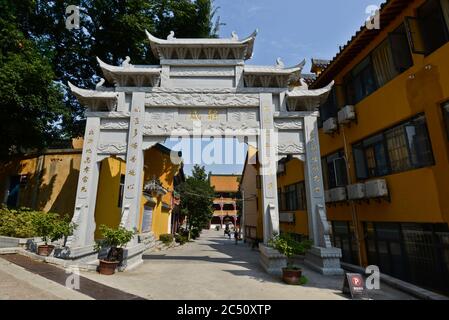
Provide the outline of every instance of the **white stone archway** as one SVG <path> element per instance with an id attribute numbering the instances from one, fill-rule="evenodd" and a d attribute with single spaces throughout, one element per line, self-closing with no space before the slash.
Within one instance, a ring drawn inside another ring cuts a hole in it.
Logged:
<path id="1" fill-rule="evenodd" d="M 315 245 L 310 255 L 311 264 L 324 273 L 339 273 L 339 249 L 332 248 L 329 237 L 330 231 L 326 216 L 317 123 L 319 105 L 324 103 L 333 85 L 317 90 L 309 90 L 300 77 L 304 62 L 291 68 L 286 68 L 280 60 L 273 66 L 247 66 L 244 61 L 251 57 L 256 33 L 241 41 L 234 35 L 229 39 L 177 39 L 171 36 L 164 40 L 156 38 L 147 32 L 153 52 L 160 60 L 160 66 L 144 66 L 132 65 L 129 58 L 119 67 L 109 65 L 98 59 L 106 79 L 115 87 L 102 87 L 103 79 L 94 91 L 81 89 L 69 84 L 72 91 L 87 108 L 86 114 L 87 120 L 82 160 L 73 221 L 78 224 L 75 234 L 69 240 L 69 251 L 66 256 L 71 259 L 84 259 L 91 254 L 94 241 L 95 221 L 94 216 L 98 175 L 98 163 L 106 157 L 114 155 L 125 159 L 127 168 L 121 225 L 131 230 L 137 229 L 142 191 L 143 151 L 171 136 L 183 135 L 194 136 L 212 132 L 217 136 L 236 136 L 240 139 L 247 137 L 250 145 L 258 149 L 262 180 L 264 240 L 265 245 L 275 232 L 279 233 L 279 217 L 276 173 L 278 160 L 290 154 L 305 162 L 307 197 L 310 235 Z M 139 262 L 143 247 L 135 238 L 128 246 L 129 265 Z"/>

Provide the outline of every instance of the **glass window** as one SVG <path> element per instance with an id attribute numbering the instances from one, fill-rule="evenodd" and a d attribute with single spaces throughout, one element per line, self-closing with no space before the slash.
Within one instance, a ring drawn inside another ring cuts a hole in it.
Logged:
<path id="1" fill-rule="evenodd" d="M 443 105 L 443 116 L 446 127 L 446 129 L 448 140 L 449 138 L 449 101 Z"/>
<path id="2" fill-rule="evenodd" d="M 347 177 L 346 160 L 344 157 L 344 151 L 340 151 L 338 152 L 324 157 L 323 164 L 323 168 L 324 166 L 323 172 L 324 180 L 326 181 L 325 185 L 326 189 L 331 189 L 333 188 L 346 186 L 348 183 Z"/>
<path id="3" fill-rule="evenodd" d="M 298 206 L 298 210 L 302 210 L 302 211 L 306 210 L 307 206 L 305 188 L 305 183 L 303 182 L 297 184 L 297 188 Z"/>
<path id="4" fill-rule="evenodd" d="M 123 198 L 125 182 L 125 175 L 121 175 L 120 179 L 119 192 L 118 207 L 121 208 L 123 204 Z"/>
<path id="5" fill-rule="evenodd" d="M 446 19 L 448 8 L 447 0 L 443 1 L 437 0 L 429 0 L 418 9 L 417 17 L 419 22 L 420 30 L 423 36 L 426 54 L 429 54 L 433 52 L 449 41 L 448 26 Z"/>
<path id="6" fill-rule="evenodd" d="M 297 196 L 296 185 L 290 185 L 285 188 L 285 204 L 286 208 L 284 208 L 288 211 L 293 211 L 297 210 L 298 206 L 298 201 Z"/>
<path id="7" fill-rule="evenodd" d="M 434 165 L 434 161 L 432 149 L 426 123 L 425 116 L 421 115 L 407 122 L 389 129 L 383 133 L 364 140 L 360 143 L 353 145 L 353 153 L 357 177 L 359 179 L 366 179 L 372 177 L 377 177 L 422 167 Z"/>
<path id="8" fill-rule="evenodd" d="M 389 40 L 384 40 L 380 46 L 373 51 L 372 56 L 373 64 L 376 76 L 377 82 L 381 87 L 395 77 L 398 73 L 395 66 L 391 49 Z"/>
<path id="9" fill-rule="evenodd" d="M 410 68 L 413 64 L 413 58 L 412 60 L 411 50 L 407 35 L 406 29 L 404 24 L 402 24 L 393 32 L 389 34 L 389 42 L 390 46 L 394 64 L 397 72 L 401 73 L 405 71 Z"/>
<path id="10" fill-rule="evenodd" d="M 374 77 L 373 70 L 371 62 L 371 57 L 368 57 L 353 70 L 352 73 L 354 93 L 353 99 L 355 103 L 359 102 L 364 98 L 369 95 L 377 89 L 376 81 Z"/>

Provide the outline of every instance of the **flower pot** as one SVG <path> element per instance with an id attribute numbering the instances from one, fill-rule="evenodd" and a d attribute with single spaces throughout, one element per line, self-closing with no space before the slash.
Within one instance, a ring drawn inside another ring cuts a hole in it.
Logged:
<path id="1" fill-rule="evenodd" d="M 110 261 L 100 260 L 99 266 L 98 270 L 100 274 L 105 275 L 113 275 L 119 263 L 118 261 Z"/>
<path id="2" fill-rule="evenodd" d="M 40 245 L 39 247 L 38 245 L 37 251 L 38 255 L 43 256 L 49 256 L 54 249 L 55 247 L 52 245 Z"/>
<path id="3" fill-rule="evenodd" d="M 295 269 L 283 268 L 282 270 L 283 272 L 283 274 L 282 278 L 285 283 L 292 285 L 297 285 L 300 281 L 302 274 L 302 270 L 300 269 Z"/>

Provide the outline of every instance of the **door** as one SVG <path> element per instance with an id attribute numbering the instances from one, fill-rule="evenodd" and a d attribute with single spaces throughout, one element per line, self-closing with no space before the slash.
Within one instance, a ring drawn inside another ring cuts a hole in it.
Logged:
<path id="1" fill-rule="evenodd" d="M 9 185 L 7 201 L 7 206 L 10 207 L 17 207 L 18 205 L 19 196 L 20 188 L 20 176 L 11 176 L 9 181 Z"/>
<path id="2" fill-rule="evenodd" d="M 147 233 L 152 231 L 152 221 L 153 207 L 145 206 L 144 209 L 142 223 L 142 233 Z"/>

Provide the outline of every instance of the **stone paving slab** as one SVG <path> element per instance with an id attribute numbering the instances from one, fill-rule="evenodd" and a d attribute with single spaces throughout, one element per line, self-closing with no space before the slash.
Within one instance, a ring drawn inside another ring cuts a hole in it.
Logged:
<path id="1" fill-rule="evenodd" d="M 23 268 L 7 261 L 3 259 L 0 259 L 0 300 L 64 300 L 71 299 L 82 300 L 91 299 L 90 297 L 64 287 L 52 281 L 27 271 Z"/>
<path id="2" fill-rule="evenodd" d="M 280 279 L 266 274 L 259 264 L 259 252 L 242 243 L 235 245 L 234 240 L 224 239 L 222 232 L 211 230 L 204 232 L 198 240 L 162 253 L 146 253 L 143 258 L 145 263 L 131 271 L 117 274 L 112 277 L 102 277 L 98 274 L 82 272 L 85 277 L 149 299 L 194 300 L 334 300 L 342 300 L 349 299 L 341 291 L 343 284 L 343 276 L 324 276 L 304 267 L 304 275 L 310 280 L 306 286 L 287 286 Z M 406 300 L 415 298 L 387 286 L 383 286 L 381 290 L 370 295 L 372 299 L 397 299 Z"/>
<path id="3" fill-rule="evenodd" d="M 34 274 L 52 281 L 55 283 L 65 287 L 65 286 L 68 275 L 64 269 L 42 262 L 33 260 L 29 258 L 18 254 L 12 255 L 2 255 L 3 259 L 17 265 Z M 141 297 L 101 284 L 81 276 L 80 279 L 80 287 L 78 292 L 97 300 L 142 300 Z"/>

